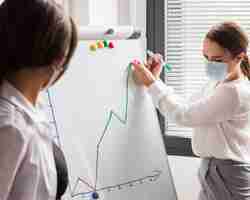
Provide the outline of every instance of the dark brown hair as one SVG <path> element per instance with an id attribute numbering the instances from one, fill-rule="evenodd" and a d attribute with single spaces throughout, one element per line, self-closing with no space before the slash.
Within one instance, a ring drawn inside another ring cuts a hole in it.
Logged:
<path id="1" fill-rule="evenodd" d="M 64 71 L 67 69 L 69 62 L 73 55 L 77 45 L 77 29 L 72 19 L 66 15 L 62 7 L 53 0 L 5 0 L 0 7 L 0 81 L 4 79 L 7 74 L 14 73 L 24 68 L 34 68 L 50 66 L 55 60 L 64 57 L 66 57 L 64 64 Z"/>
<path id="2" fill-rule="evenodd" d="M 247 53 L 248 43 L 249 43 L 248 38 L 246 34 L 243 30 L 237 23 L 233 22 L 225 22 L 219 24 L 215 26 L 207 33 L 206 38 L 210 39 L 218 44 L 223 48 L 229 51 L 232 56 L 235 57 L 241 53 L 243 52 Z M 249 59 L 247 55 L 246 53 L 246 55 L 241 63 L 241 69 L 245 76 L 246 75 L 250 80 L 250 68 Z"/>

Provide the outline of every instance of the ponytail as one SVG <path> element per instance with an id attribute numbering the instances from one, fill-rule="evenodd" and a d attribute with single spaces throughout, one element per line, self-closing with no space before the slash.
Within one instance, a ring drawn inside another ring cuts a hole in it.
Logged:
<path id="1" fill-rule="evenodd" d="M 240 66 L 242 71 L 244 75 L 248 77 L 249 81 L 250 79 L 250 66 L 249 57 L 246 55 L 245 55 L 243 60 L 242 61 Z"/>

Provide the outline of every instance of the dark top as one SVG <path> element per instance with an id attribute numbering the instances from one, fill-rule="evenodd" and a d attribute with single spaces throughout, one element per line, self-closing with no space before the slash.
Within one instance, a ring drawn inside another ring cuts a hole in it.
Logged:
<path id="1" fill-rule="evenodd" d="M 63 153 L 61 149 L 54 143 L 53 144 L 53 150 L 55 162 L 57 173 L 57 189 L 56 200 L 60 200 L 62 196 L 65 192 L 67 188 L 69 181 L 68 175 L 68 171 L 66 161 Z"/>

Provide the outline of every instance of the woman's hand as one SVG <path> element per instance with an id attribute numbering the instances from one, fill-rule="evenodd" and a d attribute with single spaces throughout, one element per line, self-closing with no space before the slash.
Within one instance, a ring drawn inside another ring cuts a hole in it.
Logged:
<path id="1" fill-rule="evenodd" d="M 133 64 L 134 68 L 133 69 L 135 82 L 141 85 L 146 85 L 144 86 L 149 87 L 155 80 L 159 79 L 162 70 L 162 66 L 161 63 L 162 57 L 160 54 L 156 54 L 155 56 L 148 59 L 147 63 L 143 64 L 139 64 L 137 63 Z"/>
<path id="2" fill-rule="evenodd" d="M 133 64 L 133 74 L 135 82 L 140 85 L 145 85 L 143 86 L 149 87 L 156 79 L 154 75 L 152 73 L 145 65 L 141 64 Z"/>
<path id="3" fill-rule="evenodd" d="M 149 59 L 148 59 L 146 64 L 145 64 L 147 67 L 149 69 L 156 79 L 159 79 L 160 77 L 160 76 L 162 69 L 162 65 L 161 61 L 163 57 L 161 57 L 163 56 L 159 54 L 155 54 L 153 57 L 149 57 Z"/>

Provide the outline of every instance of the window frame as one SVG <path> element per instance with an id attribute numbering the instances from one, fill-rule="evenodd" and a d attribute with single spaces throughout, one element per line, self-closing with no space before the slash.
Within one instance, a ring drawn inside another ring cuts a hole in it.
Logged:
<path id="1" fill-rule="evenodd" d="M 147 44 L 147 48 L 155 52 L 162 54 L 165 59 L 165 6 L 166 0 L 147 0 L 147 25 L 146 30 Z M 192 150 L 191 142 L 191 138 L 187 137 L 167 135 L 166 132 L 166 127 L 165 118 L 160 114 L 158 110 L 157 111 L 158 117 L 161 130 L 162 136 L 167 154 L 171 156 L 179 156 L 192 157 L 196 157 Z M 165 83 L 165 76 L 162 72 L 161 78 Z"/>

